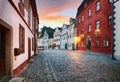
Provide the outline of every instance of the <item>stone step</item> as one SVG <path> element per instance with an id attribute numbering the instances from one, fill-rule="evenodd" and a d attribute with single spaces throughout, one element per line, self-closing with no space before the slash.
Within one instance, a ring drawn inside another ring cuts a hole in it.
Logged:
<path id="1" fill-rule="evenodd" d="M 11 82 L 23 82 L 24 81 L 24 77 L 15 77 L 10 80 L 8 81 Z"/>

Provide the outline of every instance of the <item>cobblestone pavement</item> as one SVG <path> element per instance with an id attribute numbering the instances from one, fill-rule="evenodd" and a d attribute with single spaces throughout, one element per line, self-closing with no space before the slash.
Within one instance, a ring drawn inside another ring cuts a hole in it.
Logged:
<path id="1" fill-rule="evenodd" d="M 39 51 L 39 55 L 33 59 L 36 60 L 32 63 L 28 65 L 28 67 L 18 76 L 25 77 L 25 82 L 61 82 L 120 82 L 120 61 L 115 61 L 111 59 L 110 55 L 97 54 L 93 53 L 86 52 L 74 51 L 56 50 L 46 50 L 42 51 Z"/>

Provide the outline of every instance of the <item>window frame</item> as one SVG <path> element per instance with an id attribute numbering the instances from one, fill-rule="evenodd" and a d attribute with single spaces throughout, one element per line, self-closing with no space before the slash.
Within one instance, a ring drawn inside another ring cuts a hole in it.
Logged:
<path id="1" fill-rule="evenodd" d="M 25 0 L 20 0 L 20 1 L 24 7 L 25 4 Z"/>
<path id="2" fill-rule="evenodd" d="M 109 15 L 108 18 L 108 24 L 111 25 L 112 23 L 112 15 Z"/>
<path id="3" fill-rule="evenodd" d="M 20 24 L 19 25 L 19 46 L 20 52 L 21 54 L 25 52 L 25 31 L 24 27 Z"/>
<path id="4" fill-rule="evenodd" d="M 79 19 L 78 17 L 78 23 L 82 22 L 81 21 L 80 17 Z"/>
<path id="5" fill-rule="evenodd" d="M 82 23 L 84 20 L 84 16 L 82 16 Z"/>
<path id="6" fill-rule="evenodd" d="M 99 29 L 100 27 L 100 21 L 98 21 L 100 20 L 96 21 L 96 29 Z"/>
<path id="7" fill-rule="evenodd" d="M 92 31 L 91 26 L 91 24 L 89 24 L 88 27 L 88 32 L 91 32 Z"/>
<path id="8" fill-rule="evenodd" d="M 104 47 L 108 47 L 109 45 L 109 40 L 108 39 L 104 39 L 103 41 L 103 45 Z"/>
<path id="9" fill-rule="evenodd" d="M 100 2 L 99 0 L 96 4 L 96 11 L 99 11 L 100 9 Z"/>
<path id="10" fill-rule="evenodd" d="M 88 16 L 91 16 L 92 14 L 92 10 L 90 9 L 88 9 Z"/>
<path id="11" fill-rule="evenodd" d="M 34 51 L 35 47 L 34 37 L 33 39 L 32 37 L 32 51 Z"/>
<path id="12" fill-rule="evenodd" d="M 84 33 L 84 29 L 82 27 L 81 32 L 83 35 Z"/>
<path id="13" fill-rule="evenodd" d="M 96 43 L 96 47 L 100 47 L 100 40 L 97 40 Z"/>

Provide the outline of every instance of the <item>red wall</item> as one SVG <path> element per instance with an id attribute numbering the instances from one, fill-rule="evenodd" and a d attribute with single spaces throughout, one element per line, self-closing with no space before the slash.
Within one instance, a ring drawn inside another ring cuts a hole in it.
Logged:
<path id="1" fill-rule="evenodd" d="M 90 36 L 91 40 L 91 51 L 94 52 L 107 53 L 111 54 L 112 52 L 111 43 L 112 45 L 111 41 L 112 39 L 111 35 L 112 37 L 112 30 L 111 32 L 112 28 L 110 24 L 109 26 L 109 20 L 108 18 L 110 14 L 111 16 L 112 12 L 112 6 L 110 2 L 109 1 L 109 0 L 92 0 L 94 1 L 88 4 L 85 3 L 84 5 L 84 9 L 78 14 L 77 13 L 76 19 L 80 18 L 81 20 L 82 16 L 84 16 L 84 20 L 82 23 L 82 21 L 79 23 L 78 24 L 78 19 L 76 24 L 77 30 L 78 31 L 79 29 L 81 34 L 81 29 L 84 28 L 84 40 L 79 42 L 78 45 L 81 45 L 82 41 L 84 43 L 84 47 L 81 47 L 81 46 L 76 49 L 79 50 L 86 50 L 86 40 L 87 36 Z M 100 36 L 98 37 L 95 36 L 96 22 L 98 19 L 100 22 Z M 103 47 L 103 40 L 106 39 L 109 41 L 109 46 L 105 47 L 104 45 Z M 99 1 L 100 1 L 100 10 L 98 11 L 96 11 L 96 3 Z M 92 15 L 90 16 L 88 16 L 88 11 L 89 7 L 92 11 Z M 88 32 L 88 25 L 91 24 L 92 31 L 90 32 Z M 96 45 L 96 41 L 98 40 L 100 41 L 100 45 L 98 48 Z M 78 35 L 78 32 L 75 33 L 77 33 L 76 35 L 79 36 L 81 35 Z"/>

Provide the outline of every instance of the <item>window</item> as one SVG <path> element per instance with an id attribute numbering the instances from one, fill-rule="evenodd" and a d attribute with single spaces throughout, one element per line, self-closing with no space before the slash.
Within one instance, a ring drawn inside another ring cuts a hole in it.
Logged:
<path id="1" fill-rule="evenodd" d="M 112 3 L 113 0 L 110 0 L 108 1 Z"/>
<path id="2" fill-rule="evenodd" d="M 113 24 L 112 23 L 112 15 L 110 15 L 109 18 L 109 25 Z"/>
<path id="3" fill-rule="evenodd" d="M 30 5 L 30 1 L 28 0 L 28 24 L 30 27 L 31 23 L 31 14 Z"/>
<path id="4" fill-rule="evenodd" d="M 33 13 L 32 15 L 32 30 L 34 34 L 34 31 L 35 25 Z"/>
<path id="5" fill-rule="evenodd" d="M 109 46 L 109 42 L 106 38 L 103 42 L 103 46 L 107 46 L 105 47 Z"/>
<path id="6" fill-rule="evenodd" d="M 100 10 L 100 2 L 97 2 L 96 5 L 96 11 Z"/>
<path id="7" fill-rule="evenodd" d="M 82 29 L 82 35 L 84 33 L 84 29 Z"/>
<path id="8" fill-rule="evenodd" d="M 84 21 L 84 16 L 82 16 L 82 21 Z"/>
<path id="9" fill-rule="evenodd" d="M 100 21 L 97 21 L 96 24 L 96 29 L 99 29 L 100 27 Z"/>
<path id="10" fill-rule="evenodd" d="M 21 26 L 23 25 L 19 25 L 19 43 L 20 53 L 24 53 L 25 49 L 25 31 L 23 27 Z"/>
<path id="11" fill-rule="evenodd" d="M 99 47 L 100 45 L 100 41 L 98 41 L 100 40 L 96 41 L 96 46 Z"/>
<path id="12" fill-rule="evenodd" d="M 88 12 L 88 16 L 91 16 L 92 12 L 91 14 L 91 9 L 89 9 Z"/>
<path id="13" fill-rule="evenodd" d="M 23 5 L 24 5 L 25 1 L 26 0 L 20 0 Z"/>
<path id="14" fill-rule="evenodd" d="M 88 28 L 88 32 L 91 32 L 91 25 L 89 25 Z"/>
<path id="15" fill-rule="evenodd" d="M 81 21 L 80 17 L 78 20 L 78 23 L 82 22 Z"/>
<path id="16" fill-rule="evenodd" d="M 34 39 L 33 37 L 32 39 L 32 50 L 34 51 L 35 46 Z"/>

